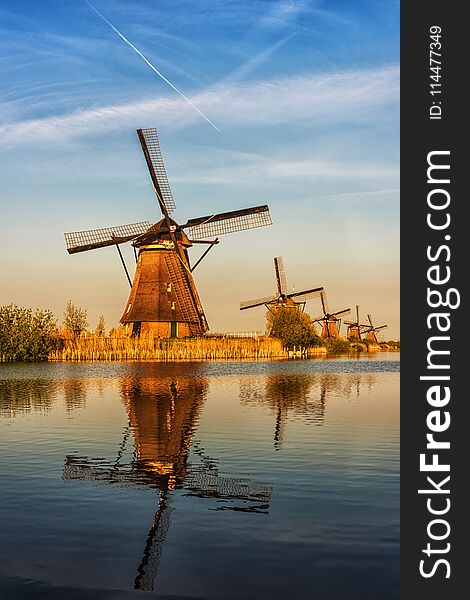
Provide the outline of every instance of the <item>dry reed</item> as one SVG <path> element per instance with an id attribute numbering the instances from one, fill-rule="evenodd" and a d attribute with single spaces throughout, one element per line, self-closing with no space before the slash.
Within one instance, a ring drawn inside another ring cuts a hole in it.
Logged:
<path id="1" fill-rule="evenodd" d="M 49 361 L 98 361 L 145 360 L 170 361 L 244 359 L 263 359 L 284 358 L 288 356 L 280 340 L 267 337 L 262 337 L 257 339 L 243 338 L 195 338 L 173 339 L 156 339 L 150 336 L 131 337 L 117 336 L 88 336 L 75 339 L 57 339 L 56 347 L 49 355 Z"/>

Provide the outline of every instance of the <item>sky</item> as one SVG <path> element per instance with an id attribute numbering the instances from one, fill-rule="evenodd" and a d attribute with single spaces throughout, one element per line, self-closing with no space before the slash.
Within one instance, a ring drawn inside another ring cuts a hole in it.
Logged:
<path id="1" fill-rule="evenodd" d="M 376 325 L 389 324 L 380 339 L 399 339 L 399 3 L 392 0 L 94 0 L 91 5 L 84 0 L 4 0 L 0 6 L 0 60 L 2 75 L 0 110 L 0 303 L 51 309 L 60 321 L 67 301 L 87 309 L 91 328 L 103 313 L 108 329 L 117 325 L 130 289 L 114 247 L 71 255 L 66 252 L 63 233 L 161 218 L 136 133 L 137 128 L 156 127 L 177 209 L 172 216 L 181 223 L 192 217 L 264 204 L 269 205 L 274 225 L 224 236 L 193 273 L 212 331 L 264 331 L 265 308 L 239 311 L 239 301 L 275 294 L 273 257 L 283 256 L 289 289 L 301 290 L 324 285 L 331 311 L 359 305 L 363 320 L 368 312 Z M 318 298 L 307 302 L 306 311 L 314 317 L 322 314 Z M 131 246 L 122 247 L 132 276 L 134 266 Z M 204 249 L 198 245 L 190 251 L 193 263 Z M 135 47 L 130 47 L 109 23 Z"/>

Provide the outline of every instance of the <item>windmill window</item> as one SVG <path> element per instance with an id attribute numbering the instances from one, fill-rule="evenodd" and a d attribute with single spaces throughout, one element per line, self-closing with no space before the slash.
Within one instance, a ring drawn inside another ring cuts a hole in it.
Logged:
<path id="1" fill-rule="evenodd" d="M 175 301 L 171 302 L 171 309 L 174 310 L 175 310 L 175 302 L 173 302 Z"/>
<path id="2" fill-rule="evenodd" d="M 172 290 L 172 286 L 171 283 L 167 283 L 167 291 L 169 294 Z"/>

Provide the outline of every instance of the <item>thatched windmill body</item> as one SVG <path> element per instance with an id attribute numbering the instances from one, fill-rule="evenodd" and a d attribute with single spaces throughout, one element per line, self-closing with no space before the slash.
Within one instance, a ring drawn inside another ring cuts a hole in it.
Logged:
<path id="1" fill-rule="evenodd" d="M 211 248 L 218 242 L 219 235 L 272 224 L 268 206 L 266 205 L 190 219 L 181 226 L 169 215 L 175 210 L 175 203 L 168 181 L 156 129 L 137 129 L 138 136 L 163 218 L 153 225 L 146 221 L 120 226 L 65 234 L 67 250 L 70 254 L 115 245 L 132 289 L 120 321 L 126 328 L 127 334 L 151 333 L 159 337 L 184 337 L 204 334 L 209 328 L 192 273 Z M 132 242 L 137 265 L 132 283 L 119 246 L 127 242 Z M 195 243 L 209 245 L 197 262 L 191 267 L 188 250 Z"/>
<path id="2" fill-rule="evenodd" d="M 374 326 L 371 317 L 369 313 L 367 316 L 370 325 L 364 325 L 364 331 L 366 339 L 375 344 L 379 344 L 379 342 L 376 333 L 388 327 L 386 324 L 379 326 Z"/>
<path id="3" fill-rule="evenodd" d="M 345 319 L 344 323 L 348 326 L 347 332 L 347 336 L 355 338 L 361 341 L 362 332 L 364 328 L 368 327 L 368 325 L 362 324 L 360 322 L 359 311 L 359 307 L 360 306 L 356 305 L 356 321 L 351 321 L 353 320 L 347 321 Z"/>
<path id="4" fill-rule="evenodd" d="M 341 322 L 340 315 L 344 315 L 350 313 L 351 308 L 344 309 L 334 312 L 329 312 L 328 304 L 325 291 L 323 290 L 320 295 L 323 312 L 324 314 L 313 319 L 314 322 L 318 322 L 322 328 L 321 337 L 326 338 L 332 337 L 337 339 L 339 336 Z"/>
<path id="5" fill-rule="evenodd" d="M 274 257 L 274 265 L 276 281 L 277 293 L 271 296 L 260 298 L 254 300 L 244 301 L 240 303 L 240 311 L 265 305 L 270 311 L 274 311 L 278 307 L 285 307 L 300 308 L 304 309 L 306 301 L 319 296 L 323 290 L 323 287 L 319 287 L 297 292 L 293 292 L 289 294 L 287 288 L 285 271 L 282 257 Z"/>

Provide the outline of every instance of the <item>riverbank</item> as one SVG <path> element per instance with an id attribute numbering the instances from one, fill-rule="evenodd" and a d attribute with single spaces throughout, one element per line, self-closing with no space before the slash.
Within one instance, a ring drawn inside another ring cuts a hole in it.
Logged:
<path id="1" fill-rule="evenodd" d="M 150 336 L 132 337 L 99 336 L 91 335 L 82 337 L 76 340 L 59 338 L 55 342 L 54 347 L 48 355 L 48 360 L 53 362 L 62 361 L 132 361 L 146 360 L 169 361 L 206 360 L 242 360 L 246 359 L 261 360 L 302 356 L 310 356 L 327 355 L 333 351 L 327 346 L 316 346 L 304 350 L 296 349 L 286 350 L 279 339 L 263 336 L 255 338 L 202 338 L 156 339 Z M 374 352 L 391 349 L 380 345 L 351 343 L 342 339 L 342 352 Z"/>

